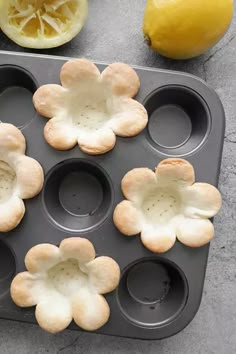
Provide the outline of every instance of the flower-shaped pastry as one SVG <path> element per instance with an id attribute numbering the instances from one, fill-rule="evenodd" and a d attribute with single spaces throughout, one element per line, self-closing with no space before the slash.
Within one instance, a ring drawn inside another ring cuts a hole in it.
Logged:
<path id="1" fill-rule="evenodd" d="M 139 103 L 131 98 L 136 95 L 140 85 L 139 79 L 135 71 L 129 66 L 123 63 L 114 63 L 108 66 L 101 74 L 96 66 L 91 62 L 85 59 L 75 59 L 67 62 L 62 66 L 60 77 L 62 85 L 49 84 L 41 86 L 35 93 L 33 99 L 34 105 L 39 114 L 48 118 L 51 118 L 46 125 L 44 131 L 44 135 L 47 142 L 56 149 L 61 150 L 67 150 L 72 148 L 78 143 L 83 152 L 94 155 L 104 153 L 110 150 L 114 147 L 116 140 L 116 135 L 124 137 L 134 136 L 141 132 L 145 127 L 148 121 L 146 109 Z"/>
<path id="2" fill-rule="evenodd" d="M 125 235 L 129 236 L 141 233 L 141 240 L 145 247 L 154 252 L 159 253 L 167 251 L 174 245 L 176 238 L 184 244 L 191 247 L 199 247 L 204 245 L 210 241 L 214 235 L 214 226 L 208 218 L 215 216 L 221 207 L 221 196 L 218 190 L 212 185 L 205 183 L 194 183 L 195 177 L 193 166 L 185 160 L 176 158 L 170 158 L 160 162 L 156 168 L 155 173 L 147 168 L 137 168 L 132 170 L 125 175 L 122 181 L 122 190 L 124 195 L 127 199 L 118 204 L 114 212 L 114 222 L 117 228 Z"/>
<path id="3" fill-rule="evenodd" d="M 109 305 L 101 294 L 103 294 L 113 291 L 118 285 L 120 274 L 120 270 L 118 264 L 111 258 L 103 256 L 95 259 L 95 251 L 91 242 L 86 239 L 75 237 L 63 240 L 59 247 L 49 244 L 39 244 L 30 249 L 26 255 L 25 260 L 25 264 L 28 271 L 20 273 L 13 279 L 11 286 L 11 297 L 16 304 L 21 307 L 29 307 L 37 305 L 35 313 L 38 324 L 45 330 L 49 332 L 54 333 L 64 330 L 74 318 L 75 323 L 82 328 L 89 331 L 98 329 L 108 321 L 110 313 Z"/>
<path id="4" fill-rule="evenodd" d="M 44 177 L 42 168 L 38 162 L 32 158 L 25 156 L 26 145 L 24 135 L 14 125 L 5 123 L 0 123 L 0 232 L 6 232 L 12 230 L 19 224 L 23 217 L 25 212 L 25 208 L 23 200 L 34 197 L 41 191 L 43 185 Z"/>

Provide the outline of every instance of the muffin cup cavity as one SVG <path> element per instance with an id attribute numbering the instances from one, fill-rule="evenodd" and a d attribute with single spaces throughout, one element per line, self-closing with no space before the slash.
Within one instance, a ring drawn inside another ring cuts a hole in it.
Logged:
<path id="1" fill-rule="evenodd" d="M 149 116 L 149 121 L 147 129 L 147 138 L 153 147 L 163 154 L 171 156 L 183 156 L 192 152 L 201 146 L 206 139 L 209 133 L 211 124 L 211 116 L 207 105 L 202 97 L 197 93 L 188 87 L 177 85 L 169 85 L 160 88 L 152 92 L 145 100 L 144 104 Z"/>
<path id="2" fill-rule="evenodd" d="M 188 289 L 187 282 L 183 273 L 175 264 L 162 258 L 141 259 L 134 264 L 129 265 L 123 273 L 117 293 L 119 306 L 121 311 L 126 318 L 136 326 L 147 327 L 157 327 L 171 322 L 175 320 L 183 309 L 187 299 Z"/>
<path id="3" fill-rule="evenodd" d="M 16 272 L 16 264 L 15 257 L 11 249 L 2 241 L 0 241 L 0 285 L 1 291 L 0 296 L 1 296 L 6 292 L 9 290 L 11 282 Z"/>
<path id="4" fill-rule="evenodd" d="M 12 65 L 4 65 L 0 67 L 0 104 L 1 108 L 0 117 L 0 121 L 6 123 L 10 123 L 14 124 L 17 128 L 22 128 L 28 124 L 33 118 L 35 114 L 34 105 L 33 107 L 32 98 L 34 93 L 37 89 L 37 85 L 35 80 L 33 76 L 26 70 L 20 67 Z"/>
<path id="5" fill-rule="evenodd" d="M 113 198 L 112 193 L 112 187 L 109 177 L 103 169 L 96 164 L 90 161 L 81 159 L 70 159 L 62 162 L 52 168 L 46 176 L 45 186 L 42 194 L 43 204 L 48 216 L 54 224 L 63 229 L 77 232 L 89 230 L 101 224 L 106 218 L 110 210 Z"/>

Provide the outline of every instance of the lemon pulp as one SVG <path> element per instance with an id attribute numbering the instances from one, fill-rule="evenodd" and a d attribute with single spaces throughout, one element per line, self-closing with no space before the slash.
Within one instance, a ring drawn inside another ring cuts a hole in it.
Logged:
<path id="1" fill-rule="evenodd" d="M 0 4 L 0 26 L 7 36 L 20 45 L 27 47 L 38 48 L 54 47 L 65 43 L 72 39 L 81 29 L 85 21 L 87 14 L 87 0 L 6 0 L 2 1 Z"/>

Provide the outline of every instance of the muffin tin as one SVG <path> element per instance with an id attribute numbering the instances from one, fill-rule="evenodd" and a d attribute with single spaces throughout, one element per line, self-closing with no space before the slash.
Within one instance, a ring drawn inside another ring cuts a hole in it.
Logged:
<path id="1" fill-rule="evenodd" d="M 33 309 L 20 309 L 10 299 L 9 286 L 16 272 L 24 271 L 24 256 L 31 247 L 39 243 L 49 242 L 58 245 L 62 239 L 75 235 L 83 236 L 91 241 L 99 255 L 106 255 L 115 259 L 121 267 L 122 274 L 118 289 L 106 297 L 111 309 L 111 316 L 109 322 L 96 332 L 111 335 L 147 339 L 159 339 L 170 336 L 180 331 L 192 320 L 200 305 L 208 256 L 209 245 L 197 249 L 189 248 L 177 242 L 169 252 L 157 255 L 150 252 L 143 247 L 138 237 L 123 237 L 113 224 L 112 217 L 114 208 L 123 198 L 119 184 L 126 172 L 136 167 L 147 167 L 153 169 L 161 159 L 172 156 L 184 157 L 194 166 L 197 180 L 217 185 L 220 169 L 225 123 L 224 111 L 217 94 L 201 80 L 188 74 L 147 68 L 135 67 L 141 82 L 141 87 L 136 99 L 144 104 L 149 114 L 149 122 L 147 128 L 139 135 L 133 138 L 118 138 L 114 150 L 101 156 L 90 156 L 83 153 L 76 147 L 69 151 L 55 151 L 44 141 L 43 132 L 45 118 L 38 116 L 33 107 L 31 100 L 36 88 L 47 83 L 59 83 L 59 74 L 62 65 L 68 58 L 27 55 L 0 51 L 0 120 L 12 123 L 21 128 L 27 142 L 27 154 L 40 162 L 45 171 L 45 182 L 43 192 L 34 199 L 26 201 L 26 214 L 20 225 L 13 231 L 0 235 L 0 318 L 36 323 Z M 79 329 L 73 323 L 70 329 Z M 102 71 L 104 64 L 97 64 Z"/>

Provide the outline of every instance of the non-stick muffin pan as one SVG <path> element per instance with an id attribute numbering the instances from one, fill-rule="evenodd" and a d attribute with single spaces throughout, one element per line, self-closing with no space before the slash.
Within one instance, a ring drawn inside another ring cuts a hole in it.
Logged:
<path id="1" fill-rule="evenodd" d="M 135 67 L 141 82 L 141 86 L 136 99 L 144 105 L 148 112 L 149 120 L 147 127 L 141 134 L 132 138 L 117 138 L 117 143 L 113 150 L 103 155 L 95 156 L 84 154 L 77 146 L 70 151 L 57 151 L 47 144 L 43 135 L 45 119 L 37 114 L 32 103 L 32 95 L 40 85 L 51 83 L 59 83 L 59 74 L 62 65 L 68 58 L 26 55 L 4 52 L 0 52 L 0 121 L 12 123 L 20 128 L 27 141 L 27 154 L 39 161 L 45 171 L 45 181 L 43 191 L 35 198 L 25 201 L 26 213 L 20 225 L 12 231 L 0 236 L 0 318 L 35 323 L 34 310 L 18 308 L 10 298 L 9 287 L 15 274 L 25 270 L 24 257 L 29 249 L 38 243 L 50 243 L 58 245 L 64 238 L 74 236 L 85 237 L 93 243 L 98 255 L 111 256 L 121 267 L 121 279 L 117 290 L 106 296 L 112 313 L 107 324 L 96 332 L 104 334 L 146 339 L 159 339 L 170 336 L 180 331 L 192 320 L 200 305 L 208 257 L 209 245 L 198 248 L 186 247 L 177 241 L 171 250 L 162 254 L 154 254 L 143 247 L 138 237 L 124 237 L 115 227 L 112 219 L 114 208 L 123 198 L 120 184 L 123 177 L 129 170 L 138 167 L 147 167 L 153 170 L 161 160 L 167 157 L 185 157 L 194 167 L 197 181 L 217 185 L 219 175 L 225 125 L 224 111 L 218 96 L 202 80 L 187 74 L 177 72 Z M 107 65 L 97 64 L 101 71 Z M 77 325 L 71 324 L 70 329 L 78 329 Z"/>

